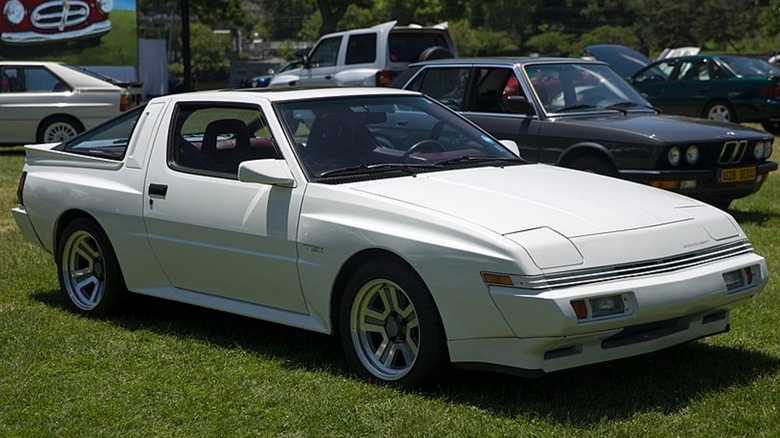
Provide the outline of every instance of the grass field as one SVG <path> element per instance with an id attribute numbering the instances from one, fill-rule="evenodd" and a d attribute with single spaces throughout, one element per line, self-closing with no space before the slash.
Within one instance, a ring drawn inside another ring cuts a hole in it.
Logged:
<path id="1" fill-rule="evenodd" d="M 780 175 L 774 173 L 760 193 L 736 202 L 731 210 L 775 275 L 763 293 L 739 307 L 732 314 L 732 332 L 645 356 L 534 379 L 524 379 L 489 373 L 460 372 L 432 391 L 408 392 L 366 383 L 350 375 L 337 342 L 331 337 L 174 303 L 144 298 L 130 314 L 106 319 L 85 319 L 67 311 L 50 256 L 21 237 L 11 217 L 17 180 L 23 164 L 21 149 L 0 149 L 0 437 L 82 436 L 131 437 L 167 436 L 186 437 L 237 436 L 623 436 L 780 437 L 780 285 Z"/>

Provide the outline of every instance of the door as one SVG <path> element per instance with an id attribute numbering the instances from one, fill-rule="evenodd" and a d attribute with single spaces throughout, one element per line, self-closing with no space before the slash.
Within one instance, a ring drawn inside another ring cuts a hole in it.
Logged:
<path id="1" fill-rule="evenodd" d="M 236 179 L 238 164 L 244 160 L 281 157 L 274 145 L 262 110 L 257 107 L 208 102 L 193 104 L 181 103 L 174 109 L 171 124 L 173 131 L 169 139 L 156 139 L 168 143 L 168 147 L 155 147 L 150 158 L 145 187 L 144 217 L 150 246 L 172 284 L 177 288 L 300 313 L 307 312 L 297 274 L 297 255 L 295 238 L 303 188 L 286 188 L 254 183 L 242 183 Z"/>
<path id="2" fill-rule="evenodd" d="M 331 86 L 336 85 L 335 79 L 335 75 L 338 69 L 338 63 L 341 43 L 343 38 L 340 36 L 322 39 L 312 51 L 309 57 L 309 64 L 301 69 L 300 78 L 300 86 Z"/>

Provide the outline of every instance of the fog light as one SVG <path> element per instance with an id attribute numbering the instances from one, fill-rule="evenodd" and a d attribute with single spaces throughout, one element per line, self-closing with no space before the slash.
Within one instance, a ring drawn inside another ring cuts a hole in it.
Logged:
<path id="1" fill-rule="evenodd" d="M 593 318 L 623 313 L 625 309 L 622 295 L 614 295 L 605 297 L 593 298 L 589 300 Z"/>
<path id="2" fill-rule="evenodd" d="M 727 288 L 727 291 L 730 291 L 744 287 L 746 285 L 742 270 L 737 270 L 724 273 L 723 278 Z"/>
<path id="3" fill-rule="evenodd" d="M 682 180 L 684 181 L 680 181 L 679 189 L 695 189 L 697 185 L 697 184 L 696 180 Z"/>

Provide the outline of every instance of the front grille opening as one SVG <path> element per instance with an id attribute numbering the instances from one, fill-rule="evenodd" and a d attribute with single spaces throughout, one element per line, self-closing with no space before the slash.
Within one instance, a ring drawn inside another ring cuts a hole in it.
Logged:
<path id="1" fill-rule="evenodd" d="M 683 331 L 688 329 L 690 324 L 688 319 L 674 318 L 666 320 L 627 327 L 620 332 L 602 341 L 601 347 L 604 349 L 616 348 L 648 341 L 661 338 L 669 335 Z"/>
<path id="2" fill-rule="evenodd" d="M 544 356 L 544 360 L 548 360 L 566 357 L 578 354 L 582 352 L 581 346 L 571 346 L 569 347 L 561 348 L 545 352 Z"/>

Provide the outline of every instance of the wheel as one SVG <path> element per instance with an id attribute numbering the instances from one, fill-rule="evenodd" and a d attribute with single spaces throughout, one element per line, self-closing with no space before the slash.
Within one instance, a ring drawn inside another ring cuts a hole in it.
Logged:
<path id="1" fill-rule="evenodd" d="M 440 152 L 446 151 L 444 147 L 439 141 L 429 139 L 425 139 L 420 141 L 416 143 L 405 152 L 401 158 L 402 163 L 407 163 L 412 155 L 416 153 L 421 152 L 424 150 L 437 150 Z"/>
<path id="2" fill-rule="evenodd" d="M 736 114 L 730 104 L 725 101 L 716 101 L 707 105 L 703 112 L 703 117 L 709 120 L 728 122 L 737 122 Z"/>
<path id="3" fill-rule="evenodd" d="M 761 123 L 763 128 L 768 132 L 775 135 L 780 135 L 780 121 L 774 120 L 769 120 Z"/>
<path id="4" fill-rule="evenodd" d="M 565 167 L 608 176 L 616 176 L 616 173 L 613 167 L 604 159 L 591 156 L 584 156 L 576 159 Z"/>
<path id="5" fill-rule="evenodd" d="M 443 325 L 434 302 L 426 286 L 415 272 L 401 262 L 389 259 L 371 262 L 358 269 L 347 284 L 339 313 L 340 338 L 349 364 L 359 375 L 370 380 L 411 388 L 433 383 L 449 366 Z"/>
<path id="6" fill-rule="evenodd" d="M 62 116 L 56 116 L 47 120 L 39 127 L 37 135 L 37 141 L 40 143 L 58 143 L 66 140 L 74 136 L 83 131 L 83 127 L 74 119 Z"/>
<path id="7" fill-rule="evenodd" d="M 432 46 L 422 51 L 418 56 L 416 61 L 423 61 L 439 59 L 444 59 L 453 58 L 453 54 L 446 48 L 441 46 Z"/>
<path id="8" fill-rule="evenodd" d="M 116 310 L 127 293 L 124 281 L 116 255 L 104 231 L 92 219 L 78 218 L 69 223 L 63 231 L 58 243 L 56 259 L 60 286 L 67 296 L 69 305 L 75 312 L 86 315 L 102 316 Z"/>

